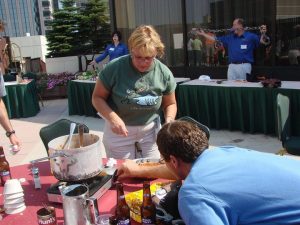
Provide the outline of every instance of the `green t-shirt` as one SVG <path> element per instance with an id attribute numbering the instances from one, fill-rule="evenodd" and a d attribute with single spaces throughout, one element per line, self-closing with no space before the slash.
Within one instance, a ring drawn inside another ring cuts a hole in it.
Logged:
<path id="1" fill-rule="evenodd" d="M 196 40 L 195 38 L 192 42 L 192 49 L 195 50 L 199 50 L 200 51 L 202 47 L 202 43 L 201 40 L 200 40 L 196 38 Z"/>
<path id="2" fill-rule="evenodd" d="M 127 125 L 135 126 L 148 124 L 154 120 L 159 116 L 159 109 L 161 105 L 163 95 L 166 95 L 174 92 L 176 87 L 176 83 L 171 71 L 162 63 L 159 60 L 155 59 L 152 65 L 147 72 L 142 73 L 135 69 L 132 63 L 130 54 L 125 56 L 120 57 L 108 63 L 104 69 L 100 73 L 99 78 L 107 90 L 110 91 L 110 95 L 108 99 L 108 104 L 121 118 L 125 123 Z"/>

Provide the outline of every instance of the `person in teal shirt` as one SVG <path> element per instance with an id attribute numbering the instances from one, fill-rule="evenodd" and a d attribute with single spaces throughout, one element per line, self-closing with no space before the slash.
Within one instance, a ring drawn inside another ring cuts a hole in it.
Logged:
<path id="1" fill-rule="evenodd" d="M 92 100 L 93 104 L 96 109 L 105 120 L 105 125 L 103 139 L 103 143 L 106 151 L 107 157 L 120 158 L 128 158 L 132 159 L 136 158 L 145 157 L 159 158 L 160 156 L 155 142 L 157 132 L 160 128 L 159 113 L 161 108 L 164 112 L 164 116 L 167 123 L 175 118 L 177 110 L 175 96 L 176 82 L 170 70 L 155 57 L 162 57 L 164 52 L 164 46 L 157 32 L 150 26 L 139 26 L 131 35 L 128 42 L 129 43 L 130 55 L 120 57 L 112 61 L 101 71 L 94 90 Z"/>

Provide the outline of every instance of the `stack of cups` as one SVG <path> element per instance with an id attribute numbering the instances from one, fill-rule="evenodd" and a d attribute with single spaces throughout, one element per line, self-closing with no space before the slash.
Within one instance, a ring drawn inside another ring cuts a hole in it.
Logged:
<path id="1" fill-rule="evenodd" d="M 26 207 L 24 201 L 24 195 L 22 187 L 18 179 L 10 179 L 5 182 L 4 189 L 4 193 L 3 191 L 4 197 L 4 204 L 5 212 L 8 214 L 14 214 L 22 212 Z"/>

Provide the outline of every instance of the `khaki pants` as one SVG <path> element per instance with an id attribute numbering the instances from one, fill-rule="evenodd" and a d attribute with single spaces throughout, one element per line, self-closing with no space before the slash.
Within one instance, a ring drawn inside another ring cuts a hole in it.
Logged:
<path id="1" fill-rule="evenodd" d="M 229 64 L 227 75 L 227 79 L 230 80 L 246 80 L 247 78 L 247 73 L 250 74 L 251 74 L 252 67 L 250 63 L 245 63 L 241 64 Z"/>
<path id="2" fill-rule="evenodd" d="M 157 132 L 159 128 L 157 122 L 151 122 L 150 124 L 142 126 L 126 126 L 128 132 L 128 136 L 126 137 L 118 135 L 112 132 L 110 126 L 106 121 L 104 129 L 103 142 L 107 156 L 107 158 L 124 159 L 147 158 L 155 158 L 160 159 L 160 154 L 158 148 L 156 144 L 156 138 Z M 135 142 L 139 142 L 140 146 L 142 150 L 142 155 L 136 152 L 135 146 Z"/>

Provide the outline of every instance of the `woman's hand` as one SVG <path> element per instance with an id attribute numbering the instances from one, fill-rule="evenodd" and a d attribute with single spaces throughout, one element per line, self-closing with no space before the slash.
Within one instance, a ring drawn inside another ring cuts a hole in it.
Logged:
<path id="1" fill-rule="evenodd" d="M 96 65 L 98 63 L 94 60 L 93 60 L 88 64 L 91 65 Z"/>
<path id="2" fill-rule="evenodd" d="M 114 118 L 110 121 L 110 123 L 111 129 L 114 133 L 119 135 L 126 136 L 128 135 L 128 131 L 125 125 L 125 124 L 121 118 L 117 117 L 116 117 Z"/>

